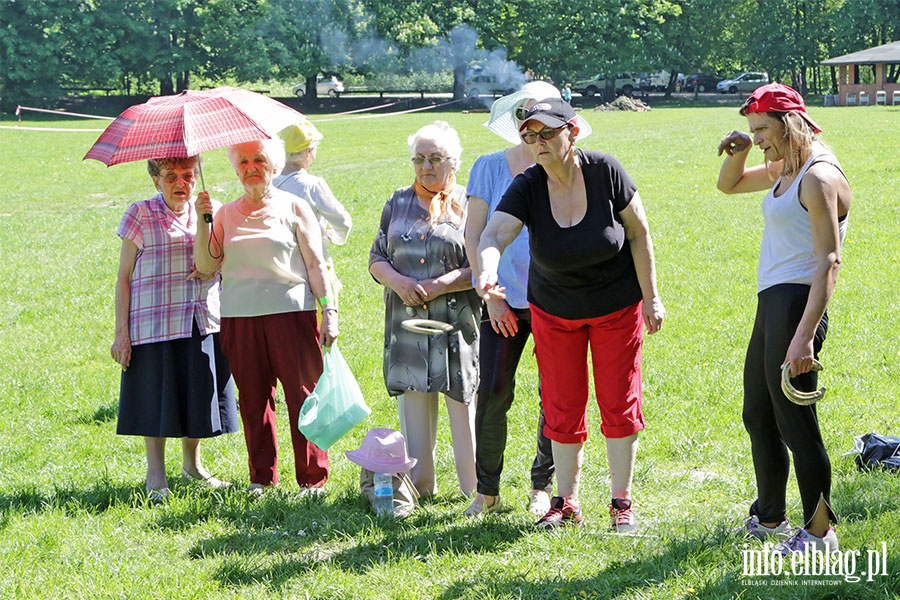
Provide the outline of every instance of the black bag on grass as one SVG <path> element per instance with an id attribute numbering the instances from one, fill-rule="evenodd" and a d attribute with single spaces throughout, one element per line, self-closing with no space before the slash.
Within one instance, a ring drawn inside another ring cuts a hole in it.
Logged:
<path id="1" fill-rule="evenodd" d="M 854 438 L 855 447 L 851 452 L 856 454 L 855 461 L 860 470 L 868 470 L 878 468 L 883 468 L 895 472 L 900 470 L 900 437 L 890 436 L 885 436 L 875 433 L 871 433 Z"/>

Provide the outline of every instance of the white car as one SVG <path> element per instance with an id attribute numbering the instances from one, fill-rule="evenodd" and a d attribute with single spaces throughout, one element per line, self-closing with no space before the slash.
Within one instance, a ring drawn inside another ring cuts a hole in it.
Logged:
<path id="1" fill-rule="evenodd" d="M 320 96 L 328 95 L 330 97 L 337 97 L 340 93 L 344 92 L 344 88 L 343 83 L 334 76 L 328 77 L 318 75 L 316 83 L 317 95 Z M 302 82 L 293 88 L 293 93 L 299 98 L 304 97 L 306 92 L 306 83 Z"/>
<path id="2" fill-rule="evenodd" d="M 716 88 L 717 92 L 722 94 L 729 93 L 733 94 L 742 93 L 751 93 L 757 88 L 770 82 L 768 74 L 764 72 L 745 72 L 738 75 L 733 78 L 724 80 L 717 83 Z"/>
<path id="3" fill-rule="evenodd" d="M 506 81 L 499 81 L 497 77 L 491 74 L 479 73 L 468 78 L 465 82 L 465 90 L 464 92 L 466 97 L 477 97 L 481 95 L 486 95 L 497 96 L 511 93 L 516 90 L 510 86 L 510 82 Z"/>
<path id="4" fill-rule="evenodd" d="M 599 74 L 590 79 L 576 81 L 572 88 L 574 91 L 590 97 L 603 93 L 606 86 L 606 75 Z M 640 84 L 639 77 L 632 73 L 615 74 L 615 93 L 629 96 L 636 90 L 640 88 Z"/>

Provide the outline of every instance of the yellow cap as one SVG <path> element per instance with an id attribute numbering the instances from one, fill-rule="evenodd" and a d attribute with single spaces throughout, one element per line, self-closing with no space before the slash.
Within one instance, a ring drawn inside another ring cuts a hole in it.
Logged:
<path id="1" fill-rule="evenodd" d="M 324 137 L 308 119 L 304 118 L 302 120 L 282 130 L 278 135 L 285 141 L 285 151 L 289 153 L 294 153 L 302 151 L 321 140 Z"/>

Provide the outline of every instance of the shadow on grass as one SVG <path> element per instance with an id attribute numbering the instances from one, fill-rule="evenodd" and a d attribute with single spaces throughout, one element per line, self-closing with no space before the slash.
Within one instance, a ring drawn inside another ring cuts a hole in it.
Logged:
<path id="1" fill-rule="evenodd" d="M 872 582 L 847 582 L 840 577 L 770 576 L 748 577 L 743 576 L 740 549 L 744 546 L 739 536 L 719 533 L 703 535 L 693 538 L 661 541 L 657 550 L 640 559 L 614 561 L 595 574 L 582 576 L 545 567 L 546 576 L 535 576 L 535 570 L 527 574 L 511 573 L 493 577 L 458 581 L 447 588 L 438 598 L 445 600 L 460 598 L 507 598 L 561 600 L 584 598 L 645 598 L 670 597 L 718 600 L 729 598 L 840 599 L 895 598 L 900 586 L 889 577 L 882 577 Z M 887 572 L 896 574 L 900 559 L 889 558 Z M 698 573 L 698 581 L 690 581 L 690 573 Z M 718 566 L 710 571 L 709 564 Z M 676 584 L 676 578 L 686 583 Z"/>
<path id="2" fill-rule="evenodd" d="M 0 494 L 0 512 L 38 513 L 50 510 L 61 510 L 69 514 L 77 512 L 101 513 L 115 506 L 125 505 L 132 506 L 139 505 L 144 502 L 142 490 L 133 486 L 113 485 L 106 482 L 99 482 L 87 489 L 57 488 L 53 493 L 46 493 L 33 488 L 20 490 L 13 494 Z"/>
<path id="3" fill-rule="evenodd" d="M 113 405 L 102 406 L 98 408 L 91 417 L 85 416 L 78 419 L 78 423 L 83 424 L 101 424 L 116 420 L 118 413 L 118 404 L 111 404 Z"/>
<path id="4" fill-rule="evenodd" d="M 456 555 L 500 553 L 522 536 L 521 524 L 502 517 L 465 520 L 455 511 L 449 514 L 443 501 L 427 502 L 408 518 L 399 520 L 376 517 L 369 511 L 367 501 L 359 494 L 347 492 L 324 501 L 313 497 L 297 498 L 276 491 L 250 503 L 246 508 L 222 509 L 216 517 L 231 520 L 238 530 L 230 534 L 202 540 L 188 551 L 196 560 L 213 555 L 225 556 L 215 575 L 224 585 L 237 588 L 262 584 L 276 592 L 296 577 L 322 567 L 323 562 L 348 573 L 363 574 L 377 564 L 411 560 L 427 561 L 429 557 L 447 553 Z"/>

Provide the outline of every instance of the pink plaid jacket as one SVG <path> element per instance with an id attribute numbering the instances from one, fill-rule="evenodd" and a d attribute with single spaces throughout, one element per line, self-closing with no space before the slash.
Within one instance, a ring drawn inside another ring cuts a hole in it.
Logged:
<path id="1" fill-rule="evenodd" d="M 132 344 L 136 345 L 190 337 L 192 333 L 192 321 L 196 321 L 201 335 L 220 331 L 219 293 L 220 281 L 218 277 L 210 281 L 186 280 L 193 264 L 193 246 L 196 230 L 196 217 L 193 206 L 194 198 L 189 203 L 188 214 L 192 215 L 188 228 L 184 226 L 166 206 L 163 197 L 159 194 L 151 199 L 134 203 L 127 208 L 116 233 L 121 238 L 131 240 L 139 249 L 132 277 L 129 323 Z"/>

